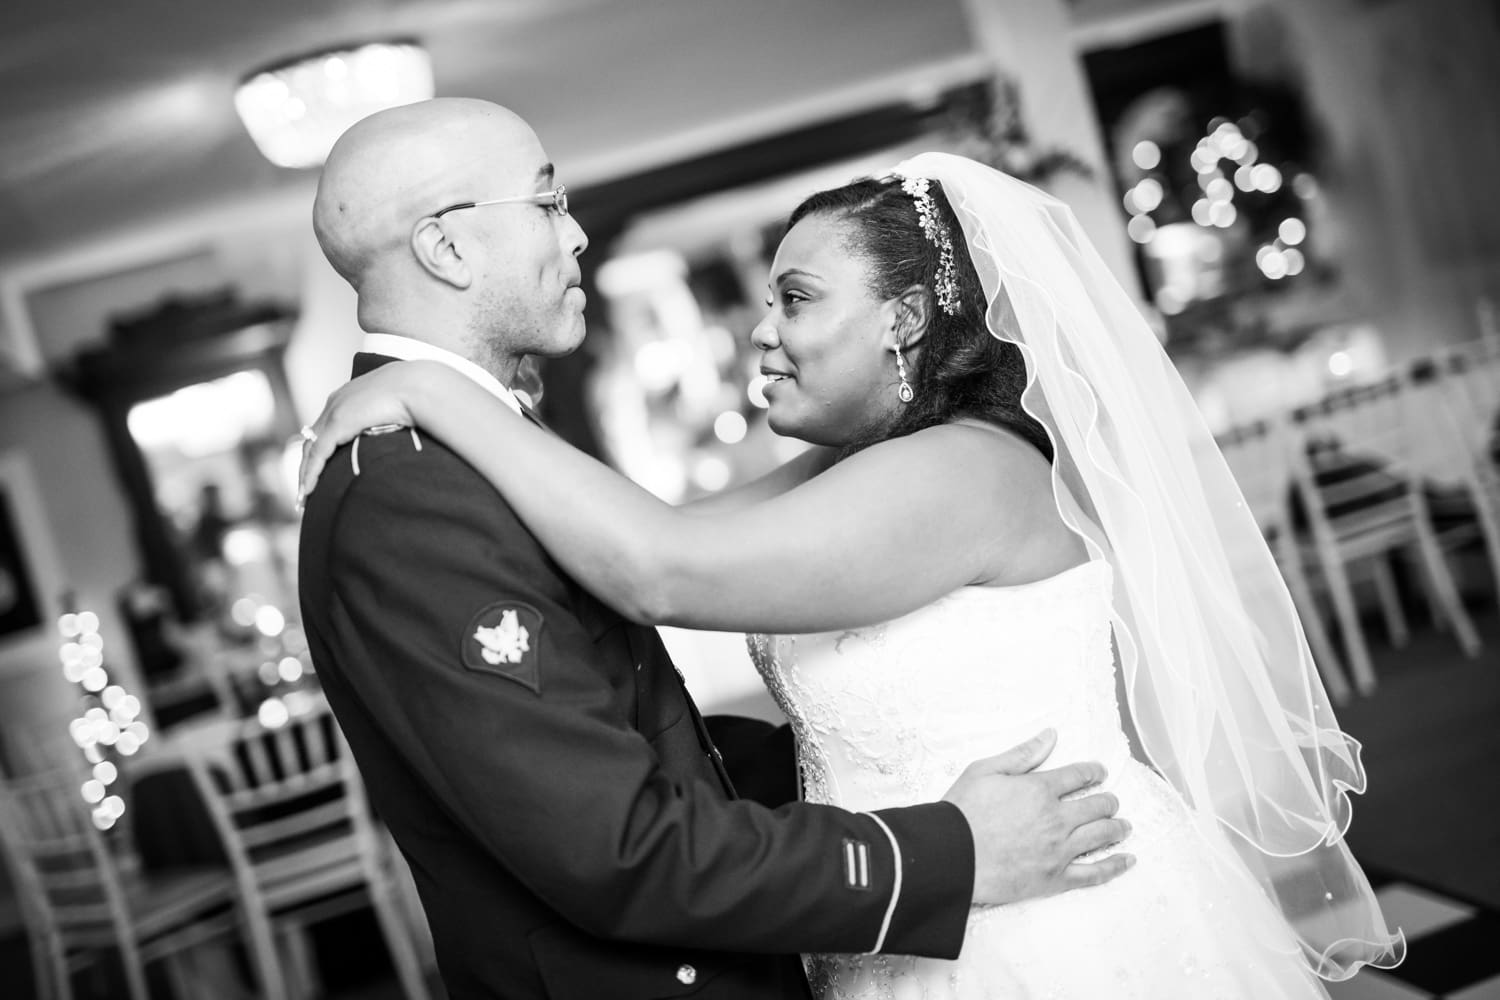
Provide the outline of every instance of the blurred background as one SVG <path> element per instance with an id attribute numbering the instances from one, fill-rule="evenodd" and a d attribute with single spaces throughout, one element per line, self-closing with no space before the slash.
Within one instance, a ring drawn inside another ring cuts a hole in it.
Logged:
<path id="1" fill-rule="evenodd" d="M 338 131 L 370 110 L 433 95 L 486 97 L 515 109 L 539 131 L 587 233 L 588 340 L 574 356 L 544 365 L 541 413 L 560 433 L 669 501 L 685 500 L 755 477 L 799 450 L 768 432 L 750 334 L 786 213 L 804 196 L 935 148 L 981 158 L 1068 201 L 1183 373 L 1277 554 L 1344 726 L 1365 743 L 1371 789 L 1357 804 L 1351 841 L 1413 945 L 1407 965 L 1333 986 L 1335 997 L 1500 997 L 1500 812 L 1493 795 L 1500 734 L 1500 196 L 1500 5 L 1484 0 L 925 0 L 328 0 L 324 3 L 10 0 L 0 8 L 0 793 L 0 979 L 11 996 L 132 996 L 440 996 L 420 913 L 327 714 L 296 618 L 295 431 L 345 377 L 359 338 L 352 293 L 322 260 L 308 224 L 318 165 Z M 670 632 L 669 641 L 705 712 L 778 720 L 736 636 Z"/>

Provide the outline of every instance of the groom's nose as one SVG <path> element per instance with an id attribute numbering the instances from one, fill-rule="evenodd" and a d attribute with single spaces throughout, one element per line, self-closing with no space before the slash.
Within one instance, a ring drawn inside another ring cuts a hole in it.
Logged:
<path id="1" fill-rule="evenodd" d="M 587 235 L 575 218 L 570 214 L 560 221 L 565 222 L 563 237 L 563 244 L 569 254 L 575 258 L 579 256 L 587 249 L 589 242 Z"/>

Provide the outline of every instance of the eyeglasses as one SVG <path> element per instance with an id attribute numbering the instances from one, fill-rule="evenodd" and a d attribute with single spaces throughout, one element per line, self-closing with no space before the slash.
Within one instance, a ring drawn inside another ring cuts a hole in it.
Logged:
<path id="1" fill-rule="evenodd" d="M 496 199 L 460 203 L 448 206 L 433 214 L 432 218 L 440 218 L 447 213 L 464 209 L 504 204 L 523 203 L 535 204 L 554 209 L 561 216 L 569 215 L 566 185 L 560 185 L 555 189 L 548 192 Z"/>

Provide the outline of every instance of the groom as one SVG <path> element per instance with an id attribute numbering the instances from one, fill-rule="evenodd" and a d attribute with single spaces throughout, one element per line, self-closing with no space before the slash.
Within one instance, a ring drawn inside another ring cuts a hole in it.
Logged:
<path id="1" fill-rule="evenodd" d="M 942 801 L 862 815 L 806 803 L 773 810 L 735 798 L 722 761 L 654 629 L 629 624 L 567 578 L 484 479 L 435 439 L 401 429 L 365 435 L 334 454 L 307 503 L 301 538 L 300 589 L 304 621 L 318 673 L 380 813 L 412 867 L 451 998 L 808 997 L 796 951 L 957 955 L 971 902 L 1003 903 L 1106 881 L 1125 869 L 1122 857 L 1080 865 L 1077 855 L 1123 838 L 1126 828 L 1107 792 L 1062 800 L 1103 778 L 1098 764 L 1030 773 L 1052 749 L 1047 737 L 969 768 Z M 325 256 L 358 293 L 358 320 L 368 334 L 355 375 L 396 358 L 431 358 L 450 364 L 528 416 L 509 390 L 521 356 L 568 354 L 584 337 L 578 258 L 588 241 L 570 215 L 540 143 L 526 122 L 492 103 L 446 99 L 384 111 L 349 129 L 330 155 L 319 186 L 313 222 Z"/>

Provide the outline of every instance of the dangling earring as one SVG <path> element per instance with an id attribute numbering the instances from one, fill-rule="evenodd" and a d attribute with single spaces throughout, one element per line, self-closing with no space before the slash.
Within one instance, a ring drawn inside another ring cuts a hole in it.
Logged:
<path id="1" fill-rule="evenodd" d="M 914 396 L 914 390 L 908 381 L 904 357 L 899 345 L 894 348 L 899 381 L 898 398 L 903 404 L 912 402 Z"/>

